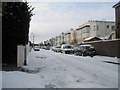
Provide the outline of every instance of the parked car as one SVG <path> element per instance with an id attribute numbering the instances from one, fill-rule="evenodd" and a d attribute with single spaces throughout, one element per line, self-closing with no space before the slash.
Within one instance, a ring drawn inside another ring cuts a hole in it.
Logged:
<path id="1" fill-rule="evenodd" d="M 76 55 L 85 56 L 89 56 L 94 57 L 92 56 L 96 55 L 96 51 L 94 47 L 90 45 L 80 45 L 79 47 L 75 47 L 74 50 L 74 54 Z"/>
<path id="2" fill-rule="evenodd" d="M 53 52 L 55 48 L 55 46 L 52 46 L 51 49 Z"/>
<path id="3" fill-rule="evenodd" d="M 34 46 L 33 49 L 35 51 L 40 51 L 40 50 L 39 46 Z"/>
<path id="4" fill-rule="evenodd" d="M 61 52 L 61 47 L 62 46 L 58 45 L 54 47 L 54 52 Z"/>
<path id="5" fill-rule="evenodd" d="M 44 49 L 45 49 L 45 46 L 42 46 L 39 48 Z"/>
<path id="6" fill-rule="evenodd" d="M 45 46 L 45 50 L 50 50 L 50 46 Z"/>
<path id="7" fill-rule="evenodd" d="M 61 52 L 67 54 L 74 53 L 74 49 L 72 45 L 62 45 L 61 48 Z"/>

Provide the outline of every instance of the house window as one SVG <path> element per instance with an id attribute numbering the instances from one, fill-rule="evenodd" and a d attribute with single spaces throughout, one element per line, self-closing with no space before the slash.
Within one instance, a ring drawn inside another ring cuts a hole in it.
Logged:
<path id="1" fill-rule="evenodd" d="M 85 28 L 82 33 L 89 33 L 89 30 L 86 28 Z"/>
<path id="2" fill-rule="evenodd" d="M 115 26 L 111 26 L 111 29 L 114 30 L 115 30 Z"/>
<path id="3" fill-rule="evenodd" d="M 97 37 L 100 37 L 100 35 L 97 35 Z"/>
<path id="4" fill-rule="evenodd" d="M 99 26 L 97 24 L 97 30 L 99 30 Z"/>
<path id="5" fill-rule="evenodd" d="M 107 25 L 108 30 L 109 29 L 109 25 Z"/>
<path id="6" fill-rule="evenodd" d="M 93 27 L 94 29 L 95 32 L 95 26 Z"/>

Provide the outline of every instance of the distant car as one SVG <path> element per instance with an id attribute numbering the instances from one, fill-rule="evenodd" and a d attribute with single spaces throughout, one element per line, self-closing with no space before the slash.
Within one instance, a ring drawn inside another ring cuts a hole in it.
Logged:
<path id="1" fill-rule="evenodd" d="M 55 46 L 53 46 L 52 45 L 51 50 L 54 51 Z"/>
<path id="2" fill-rule="evenodd" d="M 44 49 L 44 46 L 39 47 L 42 49 Z"/>
<path id="3" fill-rule="evenodd" d="M 73 53 L 72 54 L 74 53 L 74 49 L 72 45 L 62 45 L 61 48 L 61 52 L 67 54 Z"/>
<path id="4" fill-rule="evenodd" d="M 76 55 L 85 56 L 89 56 L 94 57 L 92 56 L 96 55 L 96 51 L 94 47 L 90 45 L 80 45 L 79 47 L 75 47 L 74 50 L 74 54 Z"/>
<path id="5" fill-rule="evenodd" d="M 35 51 L 40 51 L 40 50 L 39 46 L 34 46 L 33 49 Z"/>
<path id="6" fill-rule="evenodd" d="M 61 52 L 61 47 L 62 46 L 58 45 L 54 47 L 54 52 Z"/>
<path id="7" fill-rule="evenodd" d="M 50 50 L 50 46 L 45 46 L 45 50 Z"/>

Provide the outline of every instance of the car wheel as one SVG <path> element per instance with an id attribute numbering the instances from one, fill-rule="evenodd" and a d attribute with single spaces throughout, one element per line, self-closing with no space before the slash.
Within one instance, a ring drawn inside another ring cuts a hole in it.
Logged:
<path id="1" fill-rule="evenodd" d="M 93 55 L 90 56 L 93 58 Z"/>
<path id="2" fill-rule="evenodd" d="M 90 55 L 88 56 L 93 57 L 95 55 Z"/>

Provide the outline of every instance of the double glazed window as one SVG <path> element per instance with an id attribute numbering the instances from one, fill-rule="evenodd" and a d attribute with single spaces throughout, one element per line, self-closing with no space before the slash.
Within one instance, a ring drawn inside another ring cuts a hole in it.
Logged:
<path id="1" fill-rule="evenodd" d="M 89 33 L 89 29 L 88 28 L 84 28 L 82 31 L 82 33 Z"/>
<path id="2" fill-rule="evenodd" d="M 97 30 L 99 30 L 99 26 L 97 24 Z"/>
<path id="3" fill-rule="evenodd" d="M 111 26 L 111 29 L 114 30 L 115 30 L 115 26 Z"/>
<path id="4" fill-rule="evenodd" d="M 109 25 L 107 25 L 107 29 L 109 29 Z"/>

